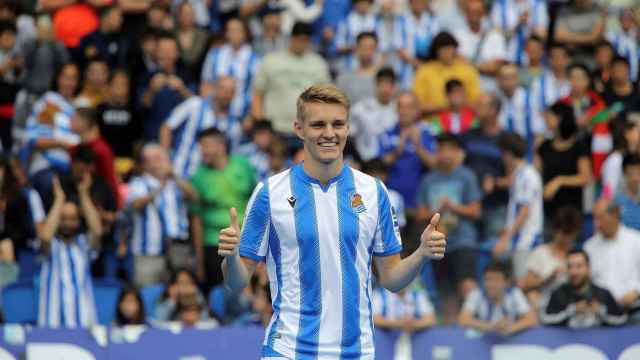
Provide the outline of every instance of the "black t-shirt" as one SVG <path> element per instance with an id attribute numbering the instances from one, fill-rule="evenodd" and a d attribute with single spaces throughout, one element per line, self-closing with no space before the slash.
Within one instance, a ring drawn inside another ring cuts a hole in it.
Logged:
<path id="1" fill-rule="evenodd" d="M 573 176 L 578 174 L 578 159 L 590 156 L 589 146 L 583 141 L 576 141 L 571 147 L 561 152 L 553 147 L 552 140 L 547 140 L 541 144 L 538 153 L 543 164 L 542 177 L 544 185 L 551 181 L 555 176 Z M 583 202 L 583 195 L 582 188 L 578 187 L 564 187 L 560 187 L 553 199 L 544 202 L 544 212 L 547 217 L 553 217 L 557 209 L 566 206 L 572 206 L 581 211 Z"/>
<path id="2" fill-rule="evenodd" d="M 142 128 L 140 120 L 136 113 L 131 106 L 126 106 L 114 105 L 107 103 L 103 103 L 98 107 L 99 117 L 99 124 L 102 135 L 106 141 L 112 148 L 116 157 L 133 157 L 133 143 L 142 138 Z"/>
<path id="3" fill-rule="evenodd" d="M 632 84 L 633 91 L 626 95 L 620 95 L 616 93 L 611 85 L 609 84 L 602 93 L 602 97 L 608 108 L 616 107 L 619 112 L 615 120 L 616 124 L 623 124 L 628 114 L 633 113 L 640 112 L 640 93 L 636 90 L 636 86 Z"/>
<path id="4" fill-rule="evenodd" d="M 498 139 L 506 133 L 502 131 L 496 136 L 487 135 L 479 128 L 470 130 L 463 135 L 463 140 L 466 154 L 465 163 L 476 175 L 481 185 L 485 176 L 490 176 L 495 178 L 505 176 L 505 170 L 502 158 L 502 152 L 498 145 Z M 483 206 L 488 207 L 507 204 L 508 199 L 508 192 L 505 190 L 497 190 L 483 198 Z"/>

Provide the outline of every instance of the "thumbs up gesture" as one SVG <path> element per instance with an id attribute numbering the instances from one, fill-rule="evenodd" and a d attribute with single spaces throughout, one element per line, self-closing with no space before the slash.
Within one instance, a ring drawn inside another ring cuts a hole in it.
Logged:
<path id="1" fill-rule="evenodd" d="M 431 219 L 431 221 L 422 234 L 420 238 L 421 242 L 419 251 L 421 251 L 424 257 L 439 260 L 443 258 L 445 253 L 446 243 L 445 235 L 436 229 L 440 219 L 440 214 L 436 213 Z"/>
<path id="2" fill-rule="evenodd" d="M 219 236 L 218 253 L 221 257 L 234 256 L 238 253 L 238 248 L 240 240 L 240 228 L 238 222 L 237 212 L 235 208 L 231 208 L 229 212 L 230 218 L 230 226 L 222 230 L 221 231 Z"/>

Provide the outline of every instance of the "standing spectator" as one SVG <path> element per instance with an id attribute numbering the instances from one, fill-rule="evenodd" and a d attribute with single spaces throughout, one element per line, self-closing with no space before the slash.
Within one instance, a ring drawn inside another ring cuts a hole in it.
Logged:
<path id="1" fill-rule="evenodd" d="M 423 112 L 427 114 L 431 114 L 444 109 L 448 106 L 446 97 L 445 86 L 446 82 L 453 79 L 457 79 L 463 83 L 466 91 L 466 97 L 470 103 L 474 103 L 477 99 L 480 93 L 480 79 L 479 74 L 474 66 L 459 58 L 457 53 L 458 43 L 456 39 L 450 34 L 446 32 L 440 32 L 433 40 L 430 50 L 430 60 L 425 64 L 420 66 L 416 74 L 413 88 L 421 103 Z"/>
<path id="2" fill-rule="evenodd" d="M 373 32 L 361 32 L 357 37 L 355 48 L 355 57 L 350 59 L 354 64 L 342 70 L 336 80 L 336 85 L 344 91 L 349 97 L 352 103 L 355 104 L 363 99 L 374 96 L 375 87 L 374 78 L 379 66 L 377 57 L 378 39 L 377 35 Z M 363 0 L 365 2 L 370 0 Z"/>
<path id="3" fill-rule="evenodd" d="M 478 125 L 473 110 L 467 104 L 464 86 L 460 81 L 454 79 L 448 81 L 445 86 L 449 107 L 439 112 L 436 118 L 430 121 L 435 135 L 443 133 L 449 133 L 457 135 L 464 133 Z"/>
<path id="4" fill-rule="evenodd" d="M 83 85 L 74 103 L 75 107 L 95 108 L 108 97 L 109 87 L 108 81 L 110 76 L 109 68 L 105 60 L 97 58 L 93 58 L 87 62 L 85 71 Z"/>
<path id="5" fill-rule="evenodd" d="M 378 137 L 380 152 L 379 156 L 386 165 L 390 166 L 387 184 L 390 188 L 399 192 L 403 197 L 406 207 L 412 211 L 416 208 L 416 196 L 421 177 L 425 170 L 432 167 L 435 162 L 434 152 L 436 147 L 435 140 L 430 131 L 428 125 L 420 120 L 419 102 L 413 92 L 403 92 L 398 97 L 396 102 L 398 122 L 395 126 L 387 130 Z"/>
<path id="6" fill-rule="evenodd" d="M 353 56 L 357 45 L 357 40 L 362 33 L 371 33 L 375 34 L 376 43 L 372 55 L 375 55 L 375 50 L 378 46 L 378 38 L 377 34 L 382 31 L 380 24 L 379 15 L 372 11 L 373 0 L 353 0 L 352 10 L 345 19 L 338 24 L 335 42 L 336 51 L 340 57 L 339 72 L 348 71 L 352 71 L 358 67 L 367 66 L 363 64 L 359 64 L 360 59 Z M 375 59 L 371 56 L 370 63 Z"/>
<path id="7" fill-rule="evenodd" d="M 258 181 L 264 181 L 270 176 L 269 155 L 269 151 L 273 142 L 276 141 L 271 123 L 267 120 L 258 120 L 253 123 L 251 135 L 251 142 L 241 145 L 236 153 L 236 154 L 246 157 L 249 161 L 252 167 L 255 169 Z"/>
<path id="8" fill-rule="evenodd" d="M 559 123 L 553 138 L 542 143 L 538 150 L 535 163 L 542 176 L 544 187 L 543 193 L 544 201 L 545 224 L 550 225 L 558 208 L 565 206 L 571 206 L 582 212 L 583 204 L 583 189 L 591 180 L 591 171 L 588 148 L 583 141 L 579 141 L 577 137 L 577 128 L 573 111 L 570 106 L 562 103 L 556 103 L 547 110 L 545 116 L 552 117 Z M 545 226 L 545 239 L 550 239 L 548 232 L 549 226 Z"/>
<path id="9" fill-rule="evenodd" d="M 378 136 L 387 130 L 393 127 L 397 123 L 396 106 L 394 99 L 396 88 L 396 76 L 393 70 L 389 67 L 384 67 L 377 71 L 375 79 L 375 95 L 366 98 L 356 103 L 351 110 L 351 115 L 350 134 L 354 139 L 354 143 L 360 157 L 364 161 L 371 160 L 379 154 L 379 149 Z"/>
<path id="10" fill-rule="evenodd" d="M 569 252 L 574 246 L 581 229 L 582 221 L 582 214 L 573 207 L 565 207 L 558 210 L 552 225 L 553 237 L 550 243 L 538 245 L 532 252 L 527 260 L 526 267 L 526 276 L 519 281 L 519 287 L 526 293 L 530 303 L 537 309 L 544 310 L 553 291 L 567 281 L 567 257 Z"/>
<path id="11" fill-rule="evenodd" d="M 614 136 L 614 150 L 607 158 L 603 164 L 602 171 L 602 182 L 603 190 L 602 194 L 605 198 L 610 199 L 616 195 L 622 179 L 623 173 L 623 157 L 630 154 L 636 154 L 640 153 L 640 126 L 636 122 L 626 121 Z"/>
<path id="12" fill-rule="evenodd" d="M 591 275 L 595 284 L 610 291 L 614 298 L 620 306 L 629 311 L 631 317 L 640 309 L 640 265 L 638 261 L 640 254 L 640 233 L 623 225 L 620 221 L 620 206 L 606 200 L 600 200 L 593 209 L 594 222 L 597 233 L 585 243 L 584 248 L 591 260 Z"/>
<path id="13" fill-rule="evenodd" d="M 156 40 L 155 55 L 157 62 L 157 69 L 152 72 L 147 76 L 147 80 L 143 82 L 143 88 L 140 99 L 142 106 L 147 112 L 144 123 L 144 138 L 148 141 L 153 141 L 158 139 L 158 133 L 161 125 L 169 115 L 173 108 L 186 98 L 192 96 L 192 89 L 191 76 L 185 69 L 178 65 L 179 51 L 177 40 L 170 33 L 161 33 Z"/>
<path id="14" fill-rule="evenodd" d="M 400 331 L 408 333 L 418 332 L 429 328 L 436 325 L 436 320 L 435 311 L 426 291 L 418 286 L 411 286 L 395 293 L 383 288 L 378 288 L 374 290 L 372 301 L 373 320 L 375 327 L 380 329 Z"/>
<path id="15" fill-rule="evenodd" d="M 574 56 L 581 61 L 586 61 L 590 58 L 594 51 L 594 46 L 602 38 L 604 31 L 604 19 L 601 6 L 595 4 L 595 0 L 575 0 L 559 11 L 555 26 L 554 35 L 555 41 L 564 44 L 570 48 Z"/>
<path id="16" fill-rule="evenodd" d="M 440 29 L 440 25 L 429 8 L 429 0 L 409 0 L 409 9 L 397 17 L 393 33 L 393 46 L 395 49 L 399 60 L 396 69 L 399 79 L 400 87 L 405 90 L 411 88 L 415 72 L 422 63 L 426 60 L 436 43 L 435 39 Z"/>
<path id="17" fill-rule="evenodd" d="M 594 284 L 591 279 L 592 267 L 590 263 L 590 256 L 582 250 L 572 250 L 567 257 L 569 281 L 553 292 L 545 311 L 540 318 L 545 325 L 555 325 L 578 329 L 596 327 L 604 325 L 622 325 L 626 322 L 627 317 L 618 305 L 609 291 Z"/>
<path id="18" fill-rule="evenodd" d="M 629 64 L 630 70 L 630 81 L 637 82 L 640 69 L 640 58 L 638 54 L 640 50 L 638 46 L 638 32 L 639 28 L 632 9 L 629 8 L 621 10 L 619 18 L 619 29 L 607 32 L 605 36 L 613 45 L 617 53 L 626 58 Z"/>
<path id="19" fill-rule="evenodd" d="M 239 156 L 229 156 L 226 148 L 224 134 L 213 127 L 200 132 L 198 136 L 202 161 L 192 178 L 191 182 L 197 193 L 198 199 L 192 206 L 191 212 L 192 228 L 192 236 L 196 252 L 197 270 L 198 279 L 206 282 L 209 288 L 222 283 L 221 263 L 223 258 L 218 254 L 218 237 L 221 230 L 229 225 L 228 209 L 233 207 L 237 209 L 239 218 L 243 217 L 245 207 L 253 189 L 256 184 L 255 172 L 246 158 Z"/>
<path id="20" fill-rule="evenodd" d="M 520 83 L 524 88 L 529 89 L 534 80 L 543 75 L 545 70 L 545 45 L 544 40 L 534 35 L 533 35 L 527 39 L 524 50 L 524 55 L 520 64 L 516 63 L 519 67 L 521 71 L 520 78 Z"/>
<path id="21" fill-rule="evenodd" d="M 640 155 L 636 154 L 625 155 L 622 166 L 624 174 L 623 181 L 623 186 L 620 188 L 615 196 L 615 203 L 620 207 L 621 215 L 620 213 L 621 221 L 627 227 L 640 231 Z"/>
<path id="22" fill-rule="evenodd" d="M 540 175 L 533 165 L 526 162 L 526 141 L 516 134 L 509 134 L 499 141 L 508 176 L 512 178 L 512 184 L 510 188 L 507 216 L 505 227 L 494 249 L 494 257 L 500 257 L 509 252 L 513 266 L 513 278 L 518 282 L 526 273 L 526 263 L 532 249 L 542 242 L 543 228 L 543 206 L 542 181 Z"/>
<path id="23" fill-rule="evenodd" d="M 90 179 L 87 175 L 78 185 L 79 205 L 67 200 L 58 180 L 54 177 L 53 184 L 54 202 L 48 214 L 40 237 L 42 250 L 46 258 L 41 273 L 38 325 L 55 328 L 62 327 L 70 328 L 87 327 L 96 324 L 97 320 L 90 270 L 90 250 L 99 248 L 102 230 L 99 214 L 91 200 L 89 191 Z M 89 232 L 85 233 L 81 231 L 81 222 L 84 217 Z"/>
<path id="24" fill-rule="evenodd" d="M 254 96 L 252 102 L 252 115 L 253 119 L 267 118 L 271 120 L 274 130 L 285 137 L 289 142 L 297 141 L 292 125 L 295 119 L 295 98 L 311 84 L 326 83 L 330 81 L 328 66 L 324 60 L 310 49 L 312 30 L 311 24 L 298 23 L 293 26 L 288 49 L 267 55 L 262 62 L 254 83 Z"/>
<path id="25" fill-rule="evenodd" d="M 612 62 L 616 54 L 616 52 L 612 44 L 605 40 L 601 40 L 596 46 L 594 55 L 595 65 L 595 70 L 592 75 L 593 81 L 593 88 L 599 93 L 603 92 L 606 84 L 611 80 L 611 72 Z"/>
<path id="26" fill-rule="evenodd" d="M 254 37 L 253 47 L 258 56 L 263 57 L 272 52 L 286 50 L 287 44 L 287 40 L 285 34 L 282 29 L 282 8 L 274 6 L 266 5 L 260 13 L 261 21 L 261 33 Z"/>
<path id="27" fill-rule="evenodd" d="M 630 79 L 630 65 L 627 59 L 623 57 L 617 57 L 612 60 L 610 80 L 604 87 L 602 94 L 602 98 L 612 114 L 612 123 L 610 127 L 614 132 L 626 118 L 629 113 L 633 113 L 640 112 L 640 93 L 634 84 Z"/>
<path id="28" fill-rule="evenodd" d="M 75 51 L 77 55 L 77 62 L 83 67 L 90 61 L 94 59 L 103 59 L 111 69 L 127 65 L 128 53 L 128 39 L 121 30 L 123 21 L 122 10 L 116 5 L 108 5 L 100 10 L 100 24 L 97 30 L 88 34 L 82 38 L 78 47 Z"/>
<path id="29" fill-rule="evenodd" d="M 258 56 L 253 50 L 251 46 L 251 40 L 248 28 L 245 22 L 238 19 L 232 19 L 227 22 L 225 36 L 227 43 L 223 46 L 211 49 L 208 53 L 204 64 L 202 68 L 202 81 L 211 86 L 223 75 L 230 75 L 235 79 L 236 85 L 236 90 L 232 105 L 232 111 L 233 115 L 239 118 L 243 118 L 248 113 L 251 101 L 251 97 L 253 92 L 253 83 L 258 67 L 259 61 Z"/>
<path id="30" fill-rule="evenodd" d="M 165 256 L 168 255 L 171 266 L 187 265 L 190 259 L 186 243 L 188 236 L 187 200 L 196 200 L 197 195 L 189 183 L 173 175 L 173 171 L 168 155 L 164 149 L 157 145 L 149 144 L 142 149 L 143 174 L 131 180 L 126 204 L 133 212 L 133 227 L 131 235 L 131 247 L 134 258 L 134 281 L 137 286 L 142 286 L 163 281 L 166 275 L 167 266 Z M 170 249 L 176 249 L 172 254 Z"/>
<path id="31" fill-rule="evenodd" d="M 519 288 L 511 287 L 507 267 L 500 263 L 491 263 L 484 269 L 484 291 L 476 288 L 467 296 L 458 318 L 459 325 L 472 328 L 484 332 L 495 332 L 503 336 L 509 336 L 537 325 L 537 318 L 535 312 L 528 303 L 526 297 Z"/>
<path id="32" fill-rule="evenodd" d="M 115 156 L 119 158 L 133 158 L 133 150 L 135 143 L 142 138 L 142 121 L 134 107 L 130 97 L 130 78 L 126 71 L 120 70 L 116 70 L 111 75 L 109 90 L 108 94 L 104 102 L 97 107 L 98 117 L 98 122 L 101 134 L 113 151 Z"/>
<path id="33" fill-rule="evenodd" d="M 117 299 L 116 316 L 113 325 L 115 326 L 146 325 L 146 315 L 143 301 L 139 292 L 135 287 L 125 287 L 120 293 L 118 300 Z"/>
<path id="34" fill-rule="evenodd" d="M 568 80 L 567 70 L 570 59 L 567 48 L 558 44 L 554 44 L 549 48 L 548 55 L 548 59 L 549 67 L 541 75 L 532 81 L 530 90 L 531 92 L 532 103 L 537 111 L 541 113 L 545 111 L 548 107 L 557 101 L 566 96 L 570 93 L 570 84 Z"/>
<path id="35" fill-rule="evenodd" d="M 180 57 L 182 62 L 189 70 L 193 74 L 198 74 L 199 67 L 201 64 L 207 48 L 208 34 L 204 29 L 198 27 L 196 23 L 196 15 L 195 10 L 191 2 L 187 1 L 181 1 L 176 10 L 177 25 L 175 33 L 180 49 Z"/>

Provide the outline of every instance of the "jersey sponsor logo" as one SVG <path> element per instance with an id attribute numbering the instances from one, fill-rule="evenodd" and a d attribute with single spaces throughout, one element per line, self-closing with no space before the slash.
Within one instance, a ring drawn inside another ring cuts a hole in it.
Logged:
<path id="1" fill-rule="evenodd" d="M 287 200 L 291 207 L 294 208 L 297 200 L 294 196 L 291 196 L 287 198 Z"/>
<path id="2" fill-rule="evenodd" d="M 359 214 L 365 212 L 366 208 L 363 202 L 362 197 L 360 194 L 356 193 L 352 195 L 351 200 L 351 206 L 354 211 Z"/>

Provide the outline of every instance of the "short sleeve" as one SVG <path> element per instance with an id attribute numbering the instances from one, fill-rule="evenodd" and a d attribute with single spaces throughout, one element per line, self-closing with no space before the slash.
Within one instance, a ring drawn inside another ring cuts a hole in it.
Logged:
<path id="1" fill-rule="evenodd" d="M 548 260 L 547 254 L 543 251 L 543 247 L 538 247 L 530 254 L 527 263 L 526 267 L 527 271 L 530 271 L 543 279 L 547 279 L 553 272 L 554 269 L 553 266 L 549 266 L 550 262 Z"/>
<path id="2" fill-rule="evenodd" d="M 474 289 L 467 297 L 464 302 L 462 309 L 463 310 L 475 315 L 480 306 L 481 300 L 482 298 L 481 293 L 479 289 Z"/>
<path id="3" fill-rule="evenodd" d="M 255 261 L 264 261 L 266 257 L 270 223 L 270 208 L 269 201 L 268 186 L 263 183 L 259 183 L 248 202 L 242 229 L 239 250 L 240 256 L 251 259 Z"/>
<path id="4" fill-rule="evenodd" d="M 464 204 L 468 204 L 474 202 L 480 201 L 482 198 L 482 193 L 478 184 L 477 177 L 469 170 L 465 169 L 465 178 L 464 176 L 466 182 L 464 192 Z"/>
<path id="5" fill-rule="evenodd" d="M 389 256 L 402 252 L 402 246 L 399 227 L 396 213 L 390 203 L 387 188 L 378 180 L 376 180 L 378 199 L 378 222 L 376 231 L 374 237 L 373 255 L 378 256 Z"/>
<path id="6" fill-rule="evenodd" d="M 205 61 L 202 67 L 201 77 L 202 81 L 207 82 L 211 82 L 215 81 L 215 67 L 216 59 L 218 56 L 218 49 L 213 49 L 208 52 Z"/>
<path id="7" fill-rule="evenodd" d="M 28 199 L 29 205 L 31 212 L 32 219 L 35 224 L 37 224 L 45 221 L 45 214 L 41 198 L 37 192 L 33 189 L 29 189 L 28 194 Z"/>
<path id="8" fill-rule="evenodd" d="M 194 106 L 194 102 L 192 98 L 183 102 L 173 109 L 169 117 L 166 122 L 170 129 L 173 130 L 177 129 L 181 125 L 186 122 L 189 117 L 189 111 L 192 106 Z"/>
<path id="9" fill-rule="evenodd" d="M 516 189 L 518 191 L 513 194 L 515 198 L 515 202 L 519 205 L 529 205 L 537 197 L 541 196 L 541 194 L 536 183 L 536 178 L 531 176 L 524 176 L 517 180 Z"/>
<path id="10" fill-rule="evenodd" d="M 527 299 L 522 291 L 518 288 L 513 288 L 512 293 L 514 304 L 514 311 L 518 317 L 522 316 L 532 310 Z"/>

